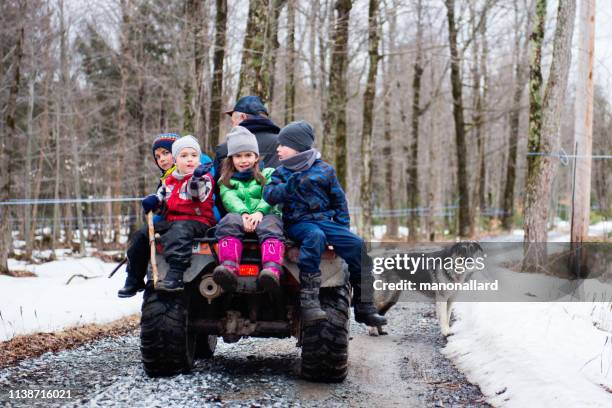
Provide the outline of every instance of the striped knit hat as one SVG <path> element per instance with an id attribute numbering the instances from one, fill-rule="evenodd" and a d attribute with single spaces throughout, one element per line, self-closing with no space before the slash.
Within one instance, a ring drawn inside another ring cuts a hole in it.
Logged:
<path id="1" fill-rule="evenodd" d="M 157 160 L 155 160 L 155 150 L 160 147 L 172 152 L 172 145 L 180 136 L 174 133 L 162 133 L 157 136 L 153 142 L 152 147 L 152 151 L 154 159 L 157 165 Z"/>

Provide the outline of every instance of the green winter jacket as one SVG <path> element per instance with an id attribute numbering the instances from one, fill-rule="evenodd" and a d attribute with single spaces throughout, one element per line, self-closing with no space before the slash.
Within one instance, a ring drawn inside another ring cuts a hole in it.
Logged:
<path id="1" fill-rule="evenodd" d="M 247 181 L 242 181 L 234 179 L 230 179 L 231 188 L 226 187 L 224 184 L 220 183 L 220 194 L 223 205 L 229 213 L 234 213 L 241 214 L 245 213 L 252 214 L 256 212 L 260 212 L 265 215 L 272 214 L 280 216 L 281 214 L 277 207 L 269 205 L 262 197 L 263 187 L 253 178 Z M 261 172 L 268 182 L 266 184 L 270 182 L 272 173 L 276 170 L 273 168 L 264 168 Z"/>

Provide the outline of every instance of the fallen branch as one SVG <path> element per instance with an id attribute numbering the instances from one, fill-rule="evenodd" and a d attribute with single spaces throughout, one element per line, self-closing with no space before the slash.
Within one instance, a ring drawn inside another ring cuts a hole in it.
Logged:
<path id="1" fill-rule="evenodd" d="M 71 276 L 66 283 L 66 285 L 70 284 L 71 281 L 76 277 L 80 277 L 86 280 L 88 279 L 92 279 L 102 277 L 99 275 L 92 276 L 88 276 L 81 274 L 75 274 Z"/>

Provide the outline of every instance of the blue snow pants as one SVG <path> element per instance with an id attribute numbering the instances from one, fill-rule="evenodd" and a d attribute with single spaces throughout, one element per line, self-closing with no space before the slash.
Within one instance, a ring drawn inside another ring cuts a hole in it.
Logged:
<path id="1" fill-rule="evenodd" d="M 305 275 L 318 274 L 322 255 L 326 247 L 326 243 L 333 245 L 335 253 L 347 262 L 351 283 L 368 282 L 372 281 L 372 260 L 367 253 L 363 239 L 350 231 L 348 227 L 330 220 L 319 220 L 315 221 L 303 221 L 287 226 L 287 236 L 293 241 L 300 244 L 300 251 L 298 261 L 301 276 Z"/>

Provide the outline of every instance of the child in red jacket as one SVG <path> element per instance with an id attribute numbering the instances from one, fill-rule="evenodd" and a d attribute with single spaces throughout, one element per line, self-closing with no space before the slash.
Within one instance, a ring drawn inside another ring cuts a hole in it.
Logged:
<path id="1" fill-rule="evenodd" d="M 177 168 L 165 179 L 157 193 L 146 197 L 141 204 L 145 212 L 154 211 L 164 214 L 166 222 L 159 222 L 155 224 L 155 230 L 161 234 L 161 242 L 164 249 L 163 254 L 170 267 L 164 279 L 158 282 L 156 289 L 164 291 L 183 291 L 183 274 L 190 265 L 192 252 L 192 242 L 195 237 L 204 236 L 207 230 L 216 223 L 213 210 L 213 198 L 214 180 L 210 172 L 211 165 L 200 165 L 201 150 L 199 144 L 195 138 L 189 135 L 178 139 L 172 144 L 172 152 Z"/>

